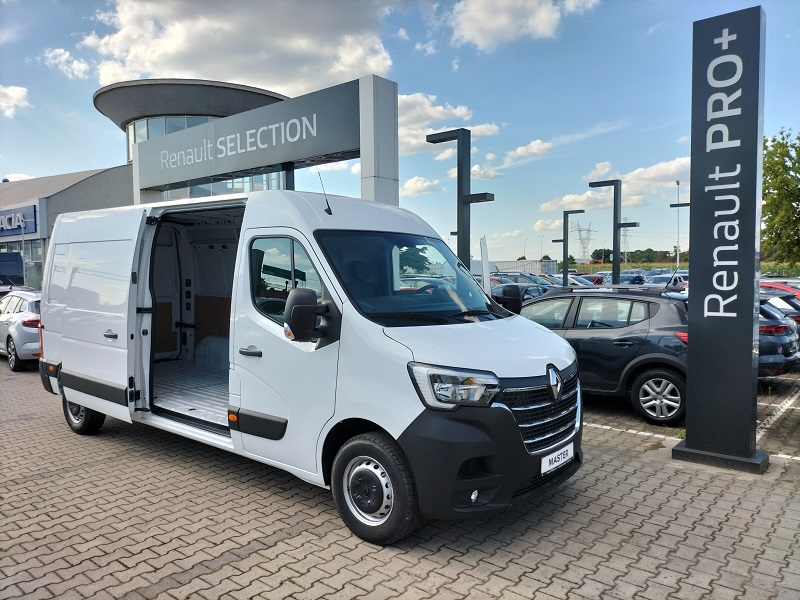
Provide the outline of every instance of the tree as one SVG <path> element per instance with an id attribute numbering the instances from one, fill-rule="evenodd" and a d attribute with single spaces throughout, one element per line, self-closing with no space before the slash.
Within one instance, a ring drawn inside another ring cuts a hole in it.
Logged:
<path id="1" fill-rule="evenodd" d="M 428 273 L 430 260 L 424 254 L 427 248 L 419 248 L 415 246 L 410 246 L 401 250 L 399 254 L 399 262 L 402 273 Z"/>
<path id="2" fill-rule="evenodd" d="M 542 256 L 541 260 L 552 260 L 550 256 L 546 254 Z"/>
<path id="3" fill-rule="evenodd" d="M 515 260 L 521 261 L 523 261 L 527 260 L 525 256 L 524 255 L 519 257 Z"/>
<path id="4" fill-rule="evenodd" d="M 765 139 L 764 148 L 762 198 L 762 252 L 769 254 L 773 260 L 787 262 L 793 265 L 800 261 L 800 240 L 797 233 L 800 229 L 800 133 L 792 139 L 792 132 L 782 128 L 777 136 Z"/>

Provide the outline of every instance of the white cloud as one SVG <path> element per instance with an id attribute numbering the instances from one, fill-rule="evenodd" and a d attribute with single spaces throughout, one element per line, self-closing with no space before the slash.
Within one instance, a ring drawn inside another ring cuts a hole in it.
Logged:
<path id="1" fill-rule="evenodd" d="M 523 235 L 523 230 L 512 230 L 514 231 L 509 231 L 498 234 L 494 234 L 493 238 L 494 237 L 509 238 L 517 238 Z"/>
<path id="2" fill-rule="evenodd" d="M 69 51 L 59 48 L 48 48 L 44 51 L 43 58 L 44 62 L 48 67 L 55 68 L 59 70 L 70 79 L 87 79 L 89 75 L 90 67 L 86 61 L 74 58 Z"/>
<path id="3" fill-rule="evenodd" d="M 487 153 L 485 157 L 487 161 L 492 161 L 496 159 L 496 155 L 493 153 Z"/>
<path id="4" fill-rule="evenodd" d="M 10 173 L 4 177 L 12 182 L 33 179 L 37 176 L 20 173 Z"/>
<path id="5" fill-rule="evenodd" d="M 451 70 L 454 72 L 458 71 L 460 63 L 460 61 L 457 57 L 455 60 L 454 58 L 451 64 Z"/>
<path id="6" fill-rule="evenodd" d="M 23 108 L 31 106 L 27 101 L 27 96 L 28 92 L 27 88 L 16 86 L 0 86 L 0 112 L 4 117 L 13 118 L 18 108 Z"/>
<path id="7" fill-rule="evenodd" d="M 593 181 L 605 176 L 612 171 L 612 163 L 605 161 L 596 164 L 593 170 L 588 174 L 583 177 L 583 181 Z"/>
<path id="8" fill-rule="evenodd" d="M 350 170 L 352 174 L 356 175 L 360 175 L 361 171 L 361 161 L 357 162 L 352 166 Z"/>
<path id="9" fill-rule="evenodd" d="M 415 51 L 420 52 L 428 56 L 436 54 L 437 52 L 435 44 L 435 41 L 431 40 L 424 44 L 420 42 L 417 42 L 414 47 Z"/>
<path id="10" fill-rule="evenodd" d="M 513 166 L 520 163 L 544 154 L 550 151 L 555 145 L 551 142 L 546 142 L 540 139 L 532 141 L 528 144 L 507 152 L 504 160 L 503 167 Z"/>
<path id="11" fill-rule="evenodd" d="M 623 207 L 630 207 L 648 205 L 650 199 L 655 198 L 672 201 L 677 195 L 675 180 L 686 182 L 682 194 L 688 194 L 690 165 L 690 157 L 682 157 L 648 166 L 614 177 L 622 180 L 622 199 Z M 541 212 L 551 212 L 574 209 L 601 209 L 613 207 L 613 187 L 593 188 L 580 194 L 568 194 L 544 203 L 540 207 Z"/>
<path id="12" fill-rule="evenodd" d="M 534 231 L 559 231 L 563 230 L 563 219 L 546 219 L 544 220 L 537 220 L 532 227 Z"/>
<path id="13" fill-rule="evenodd" d="M 430 180 L 416 175 L 405 182 L 400 189 L 400 197 L 407 197 L 416 196 L 443 190 L 441 189 L 438 180 Z"/>
<path id="14" fill-rule="evenodd" d="M 658 29 L 662 28 L 664 24 L 663 22 L 659 22 L 651 27 L 647 30 L 647 35 L 653 35 Z"/>
<path id="15" fill-rule="evenodd" d="M 403 27 L 399 28 L 395 35 L 396 38 L 403 40 L 408 41 L 409 37 L 407 31 Z"/>
<path id="16" fill-rule="evenodd" d="M 0 29 L 0 46 L 14 41 L 19 39 L 19 30 L 16 24 L 9 23 L 5 23 Z"/>
<path id="17" fill-rule="evenodd" d="M 488 167 L 484 168 L 476 164 L 471 167 L 470 174 L 471 179 L 484 180 L 493 179 L 504 175 L 495 168 Z M 456 178 L 457 174 L 457 167 L 452 167 L 447 172 L 448 177 L 452 178 Z"/>
<path id="18" fill-rule="evenodd" d="M 263 2 L 259 0 L 240 0 L 233 11 L 230 4 L 213 0 L 172 0 L 168 2 L 143 2 L 139 0 L 116 0 L 107 13 L 97 13 L 96 18 L 109 33 L 93 32 L 82 39 L 81 45 L 97 53 L 97 76 L 102 86 L 124 79 L 143 77 L 201 78 L 247 84 L 294 96 L 372 74 L 386 76 L 391 69 L 392 61 L 380 38 L 383 21 L 393 2 L 381 0 L 365 3 L 360 0 L 307 0 L 300 9 L 297 3 L 287 1 Z"/>
<path id="19" fill-rule="evenodd" d="M 456 148 L 450 147 L 438 153 L 433 159 L 439 161 L 447 160 L 453 158 L 458 154 Z"/>
<path id="20" fill-rule="evenodd" d="M 558 3 L 553 0 L 458 0 L 453 9 L 450 22 L 453 30 L 452 40 L 455 45 L 474 44 L 480 51 L 491 52 L 499 45 L 527 37 L 533 39 L 554 37 L 557 33 L 562 17 L 572 13 L 581 13 L 594 7 L 600 0 L 566 0 Z"/>
<path id="21" fill-rule="evenodd" d="M 472 118 L 472 111 L 464 105 L 454 106 L 447 104 L 441 105 L 437 103 L 437 96 L 420 93 L 398 96 L 398 118 L 400 155 L 406 155 L 422 152 L 434 152 L 438 154 L 444 151 L 441 147 L 426 142 L 426 136 L 431 133 L 448 130 L 454 127 L 453 121 L 466 121 Z M 470 129 L 472 138 L 495 135 L 500 129 L 496 124 L 484 124 L 472 125 L 458 124 L 457 127 L 465 127 Z M 437 123 L 450 121 L 447 125 L 433 126 Z"/>
<path id="22" fill-rule="evenodd" d="M 309 168 L 309 172 L 339 171 L 348 170 L 349 166 L 347 161 L 339 161 L 337 162 L 327 163 L 313 166 Z"/>
<path id="23" fill-rule="evenodd" d="M 677 143 L 682 144 L 690 142 L 691 138 L 687 135 L 683 135 L 685 136 L 680 136 L 676 141 Z"/>

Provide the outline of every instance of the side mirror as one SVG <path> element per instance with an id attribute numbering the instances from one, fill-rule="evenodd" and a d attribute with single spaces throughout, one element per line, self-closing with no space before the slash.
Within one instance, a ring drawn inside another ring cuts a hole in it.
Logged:
<path id="1" fill-rule="evenodd" d="M 499 295 L 493 294 L 493 298 L 502 306 L 507 310 L 516 314 L 521 312 L 523 298 L 522 296 L 523 292 L 521 287 L 516 285 L 503 285 Z"/>
<path id="2" fill-rule="evenodd" d="M 287 299 L 284 314 L 284 334 L 290 340 L 298 342 L 307 342 L 325 337 L 326 333 L 325 328 L 316 328 L 317 316 L 327 313 L 330 308 L 326 305 L 318 305 L 316 292 L 310 289 L 302 288 L 296 288 L 291 290 Z"/>

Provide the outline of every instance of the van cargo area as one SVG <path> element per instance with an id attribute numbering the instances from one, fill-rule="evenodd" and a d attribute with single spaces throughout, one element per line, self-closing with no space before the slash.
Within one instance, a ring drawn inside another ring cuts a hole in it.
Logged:
<path id="1" fill-rule="evenodd" d="M 149 286 L 153 300 L 153 333 L 151 338 L 150 409 L 162 416 L 191 421 L 195 424 L 227 431 L 230 312 L 234 271 L 239 236 L 244 210 L 243 206 L 222 209 L 172 212 L 164 214 L 159 221 L 150 266 Z"/>

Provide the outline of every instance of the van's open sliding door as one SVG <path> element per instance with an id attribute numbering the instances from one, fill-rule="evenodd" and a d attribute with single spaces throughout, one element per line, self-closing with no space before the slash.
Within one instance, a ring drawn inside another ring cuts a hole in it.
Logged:
<path id="1" fill-rule="evenodd" d="M 136 386 L 132 378 L 136 372 L 134 348 L 137 332 L 137 289 L 142 283 L 137 274 L 142 235 L 145 225 L 145 211 L 137 206 L 126 210 L 110 210 L 104 214 L 67 214 L 60 224 L 58 243 L 55 252 L 66 265 L 63 293 L 62 337 L 64 353 L 59 377 L 67 400 L 128 422 L 133 412 Z"/>

